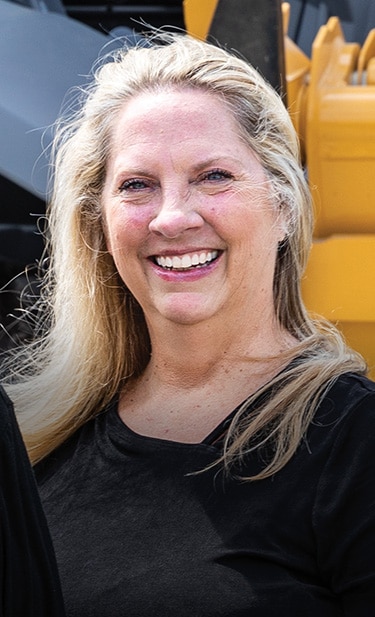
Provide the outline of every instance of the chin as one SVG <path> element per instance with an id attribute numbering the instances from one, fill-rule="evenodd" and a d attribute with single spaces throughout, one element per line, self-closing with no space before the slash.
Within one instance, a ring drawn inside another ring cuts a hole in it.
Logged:
<path id="1" fill-rule="evenodd" d="M 169 321 L 182 325 L 194 325 L 207 320 L 212 317 L 215 311 L 213 310 L 212 303 L 205 303 L 194 301 L 196 299 L 184 296 L 184 297 L 175 298 L 167 303 L 162 307 L 159 308 L 160 314 Z"/>

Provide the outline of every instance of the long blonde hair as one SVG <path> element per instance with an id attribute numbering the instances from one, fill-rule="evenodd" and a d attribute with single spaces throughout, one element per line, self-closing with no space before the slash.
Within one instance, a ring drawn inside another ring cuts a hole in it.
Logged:
<path id="1" fill-rule="evenodd" d="M 216 46 L 180 35 L 164 35 L 163 40 L 151 40 L 149 46 L 117 51 L 96 70 L 92 84 L 84 92 L 77 112 L 57 124 L 54 151 L 53 191 L 47 215 L 50 265 L 45 276 L 39 310 L 33 314 L 37 322 L 37 335 L 34 341 L 16 352 L 4 363 L 5 385 L 15 405 L 31 460 L 38 461 L 58 446 L 81 425 L 105 407 L 123 385 L 140 375 L 148 363 L 151 351 L 149 336 L 141 308 L 120 279 L 105 245 L 101 207 L 101 195 L 111 143 L 111 132 L 123 104 L 137 93 L 175 87 L 199 88 L 219 96 L 236 119 L 242 136 L 259 158 L 271 181 L 275 198 L 288 222 L 288 236 L 279 247 L 274 280 L 274 306 L 278 321 L 300 341 L 301 361 L 283 374 L 283 383 L 262 411 L 244 425 L 241 417 L 232 425 L 224 459 L 230 461 L 244 453 L 254 434 L 269 426 L 276 445 L 274 459 L 260 477 L 265 477 L 285 464 L 297 447 L 323 390 L 337 375 L 348 370 L 365 371 L 364 362 L 346 346 L 335 328 L 310 319 L 301 300 L 300 281 L 308 258 L 312 232 L 311 197 L 299 160 L 299 144 L 288 114 L 280 97 L 248 63 Z"/>

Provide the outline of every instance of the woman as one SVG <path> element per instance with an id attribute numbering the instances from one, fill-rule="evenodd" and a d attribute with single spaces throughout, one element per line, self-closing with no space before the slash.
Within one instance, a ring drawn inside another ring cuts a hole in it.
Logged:
<path id="1" fill-rule="evenodd" d="M 180 35 L 149 47 L 120 52 L 100 69 L 77 117 L 60 127 L 56 140 L 54 188 L 50 210 L 51 264 L 44 295 L 49 308 L 45 333 L 13 362 L 13 374 L 7 386 L 18 411 L 30 454 L 35 463 L 41 494 L 56 550 L 68 616 L 159 615 L 356 616 L 373 616 L 375 603 L 374 436 L 375 385 L 366 379 L 364 361 L 346 346 L 333 326 L 310 319 L 300 297 L 300 282 L 311 245 L 311 199 L 298 158 L 298 142 L 283 102 L 250 65 L 221 49 Z"/>

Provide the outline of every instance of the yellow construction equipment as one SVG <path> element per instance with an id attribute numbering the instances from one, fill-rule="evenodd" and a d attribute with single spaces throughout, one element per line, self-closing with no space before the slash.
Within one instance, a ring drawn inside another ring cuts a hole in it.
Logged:
<path id="1" fill-rule="evenodd" d="M 333 17 L 318 31 L 312 47 L 311 60 L 307 58 L 287 36 L 289 5 L 283 4 L 284 21 L 286 76 L 289 109 L 296 129 L 300 137 L 301 147 L 314 199 L 316 221 L 314 243 L 303 284 L 304 299 L 309 309 L 336 323 L 350 344 L 367 359 L 371 375 L 375 379 L 375 201 L 372 187 L 375 177 L 375 30 L 370 31 L 362 48 L 356 43 L 346 43 L 338 18 Z"/>
<path id="2" fill-rule="evenodd" d="M 309 310 L 334 322 L 341 329 L 350 345 L 363 354 L 370 368 L 370 376 L 375 377 L 375 200 L 373 193 L 375 184 L 375 29 L 370 31 L 363 45 L 346 41 L 338 18 L 332 17 L 318 31 L 312 46 L 311 58 L 307 57 L 288 36 L 288 27 L 290 8 L 287 3 L 282 3 L 284 34 L 285 70 L 288 109 L 300 139 L 301 153 L 307 172 L 314 200 L 316 221 L 313 247 L 303 284 L 304 299 Z M 199 38 L 206 38 L 219 0 L 184 0 L 184 15 L 187 32 Z"/>

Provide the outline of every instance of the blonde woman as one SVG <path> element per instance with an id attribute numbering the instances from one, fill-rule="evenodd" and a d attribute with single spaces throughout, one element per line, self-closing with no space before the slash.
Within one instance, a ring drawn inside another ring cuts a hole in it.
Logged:
<path id="1" fill-rule="evenodd" d="M 375 385 L 365 377 L 365 362 L 345 345 L 335 328 L 310 318 L 301 300 L 300 283 L 310 248 L 312 221 L 310 195 L 299 161 L 298 142 L 283 101 L 249 64 L 219 48 L 179 35 L 117 54 L 99 69 L 78 113 L 58 128 L 55 147 L 54 187 L 49 213 L 51 266 L 44 287 L 43 319 L 36 340 L 7 364 L 5 385 L 16 407 L 36 473 L 55 548 L 69 617 L 158 616 L 237 616 L 371 617 L 375 607 Z"/>

